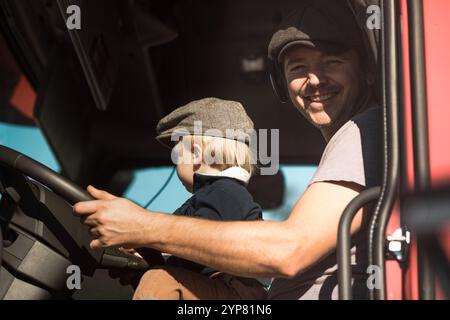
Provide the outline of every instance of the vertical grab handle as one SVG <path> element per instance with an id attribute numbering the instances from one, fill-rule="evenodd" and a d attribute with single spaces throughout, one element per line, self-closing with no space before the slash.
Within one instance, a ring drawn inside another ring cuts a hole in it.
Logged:
<path id="1" fill-rule="evenodd" d="M 338 272 L 338 277 L 339 299 L 342 300 L 352 300 L 351 280 L 352 278 L 351 259 L 350 251 L 351 247 L 351 231 L 350 233 L 351 224 L 358 211 L 368 203 L 378 199 L 382 187 L 372 187 L 374 188 L 367 189 L 362 192 L 348 204 L 343 213 L 339 222 L 337 250 Z"/>

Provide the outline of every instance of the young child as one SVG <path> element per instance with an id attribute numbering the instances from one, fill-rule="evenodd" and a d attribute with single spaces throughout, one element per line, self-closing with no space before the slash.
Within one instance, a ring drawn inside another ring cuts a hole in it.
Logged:
<path id="1" fill-rule="evenodd" d="M 208 98 L 192 102 L 174 111 L 159 122 L 157 128 L 157 139 L 163 144 L 172 148 L 172 158 L 176 163 L 177 175 L 187 190 L 194 194 L 173 214 L 211 220 L 242 221 L 262 220 L 262 208 L 253 199 L 246 187 L 253 172 L 253 158 L 248 144 L 250 140 L 249 130 L 253 130 L 253 123 L 240 103 L 213 98 Z M 166 265 L 150 269 L 142 277 L 134 295 L 134 299 L 174 299 L 179 300 L 202 299 L 265 299 L 266 293 L 264 285 L 258 280 L 232 276 L 171 255 L 166 261 Z M 214 290 L 208 292 L 210 285 L 203 284 L 214 282 Z M 232 131 L 239 134 L 231 136 L 227 135 Z"/>

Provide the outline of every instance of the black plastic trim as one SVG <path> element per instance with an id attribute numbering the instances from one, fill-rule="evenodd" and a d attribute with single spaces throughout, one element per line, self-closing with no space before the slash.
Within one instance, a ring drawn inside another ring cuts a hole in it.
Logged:
<path id="1" fill-rule="evenodd" d="M 351 247 L 351 224 L 355 216 L 360 209 L 368 203 L 378 199 L 382 187 L 372 187 L 374 188 L 367 189 L 362 192 L 348 204 L 341 217 L 338 230 L 337 258 L 338 266 L 339 300 L 352 300 L 352 291 L 351 282 L 352 278 L 351 259 L 351 255 L 350 251 Z"/>
<path id="2" fill-rule="evenodd" d="M 421 192 L 429 190 L 430 186 L 430 172 L 428 134 L 427 94 L 426 85 L 426 75 L 424 33 L 423 8 L 423 0 L 408 0 L 408 21 L 410 52 L 411 95 L 412 107 L 413 144 L 414 156 L 414 174 L 415 192 Z M 426 300 L 433 300 L 435 296 L 434 276 L 429 255 L 426 249 L 425 240 L 419 234 L 417 238 L 418 250 L 419 299 Z"/>

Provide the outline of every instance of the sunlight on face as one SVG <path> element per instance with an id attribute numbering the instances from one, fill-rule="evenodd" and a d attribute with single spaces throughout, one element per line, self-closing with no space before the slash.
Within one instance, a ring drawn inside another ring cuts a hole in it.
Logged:
<path id="1" fill-rule="evenodd" d="M 189 146 L 181 140 L 176 145 L 173 149 L 172 153 L 177 155 L 176 168 L 177 176 L 188 191 L 191 192 L 193 191 L 193 180 L 194 170 L 193 159 L 194 155 L 193 155 Z"/>
<path id="2" fill-rule="evenodd" d="M 341 125 L 350 119 L 354 112 L 356 107 L 358 97 L 361 89 L 360 78 L 361 69 L 358 54 L 354 49 L 338 55 L 329 55 L 317 49 L 303 46 L 298 46 L 290 49 L 285 56 L 284 63 L 284 71 L 290 96 L 292 101 L 298 110 L 315 126 L 319 128 L 325 128 L 337 125 Z"/>

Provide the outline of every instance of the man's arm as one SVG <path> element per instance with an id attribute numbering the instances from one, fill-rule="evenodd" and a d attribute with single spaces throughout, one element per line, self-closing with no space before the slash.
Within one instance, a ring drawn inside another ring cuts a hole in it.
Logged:
<path id="1" fill-rule="evenodd" d="M 351 184 L 319 182 L 311 185 L 297 202 L 288 220 L 281 222 L 262 221 L 250 222 L 218 222 L 149 212 L 127 200 L 114 197 L 100 190 L 88 189 L 93 196 L 102 200 L 79 203 L 73 208 L 78 214 L 87 215 L 85 223 L 93 227 L 90 232 L 97 237 L 90 245 L 95 248 L 115 246 L 135 247 L 146 246 L 226 272 L 241 276 L 252 277 L 292 277 L 312 266 L 326 256 L 336 247 L 338 226 L 340 217 L 347 204 L 363 189 L 359 185 Z M 360 228 L 362 217 L 362 209 L 352 224 L 353 234 Z"/>

